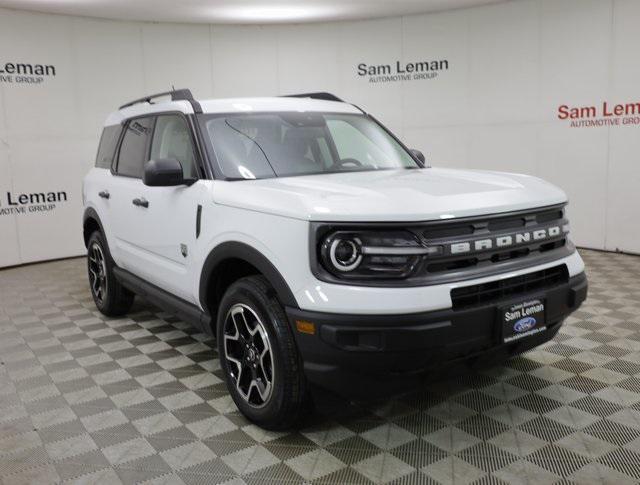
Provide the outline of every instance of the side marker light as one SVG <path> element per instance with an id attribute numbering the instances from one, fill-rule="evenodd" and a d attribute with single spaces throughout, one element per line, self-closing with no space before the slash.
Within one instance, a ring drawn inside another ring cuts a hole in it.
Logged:
<path id="1" fill-rule="evenodd" d="M 296 327 L 299 332 L 311 335 L 315 335 L 315 323 L 302 320 L 296 320 Z"/>

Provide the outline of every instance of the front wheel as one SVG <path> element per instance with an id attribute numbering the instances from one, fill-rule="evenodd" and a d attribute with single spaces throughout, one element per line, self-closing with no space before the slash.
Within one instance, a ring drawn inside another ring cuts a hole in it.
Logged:
<path id="1" fill-rule="evenodd" d="M 217 322 L 217 335 L 219 358 L 229 391 L 237 407 L 250 420 L 267 429 L 282 429 L 289 428 L 298 421 L 305 403 L 305 381 L 295 342 L 284 311 L 267 280 L 261 276 L 250 276 L 239 280 L 230 286 L 223 297 L 219 308 Z"/>

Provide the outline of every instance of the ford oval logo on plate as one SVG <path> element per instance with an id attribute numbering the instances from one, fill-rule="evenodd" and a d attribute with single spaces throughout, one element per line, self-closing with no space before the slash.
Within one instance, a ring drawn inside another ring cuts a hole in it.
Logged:
<path id="1" fill-rule="evenodd" d="M 520 319 L 515 323 L 513 327 L 514 331 L 518 333 L 522 333 L 527 331 L 531 329 L 535 326 L 537 322 L 535 318 L 529 316 Z"/>
<path id="2" fill-rule="evenodd" d="M 522 302 L 500 308 L 502 324 L 502 342 L 507 343 L 529 337 L 546 330 L 545 319 L 545 300 L 532 298 Z"/>

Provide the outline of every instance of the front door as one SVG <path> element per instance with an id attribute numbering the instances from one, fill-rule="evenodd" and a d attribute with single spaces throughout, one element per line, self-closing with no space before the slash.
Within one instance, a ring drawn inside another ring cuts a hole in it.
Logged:
<path id="1" fill-rule="evenodd" d="M 136 225 L 132 232 L 132 248 L 135 252 L 135 273 L 144 279 L 188 301 L 196 302 L 193 295 L 191 271 L 192 253 L 195 249 L 198 212 L 198 206 L 206 199 L 208 191 L 199 174 L 191 131 L 185 117 L 178 114 L 157 115 L 150 143 L 149 159 L 176 159 L 181 163 L 186 184 L 173 187 L 151 187 L 140 184 L 134 197 L 143 200 L 143 206 L 132 206 L 132 210 L 141 216 L 134 218 Z"/>

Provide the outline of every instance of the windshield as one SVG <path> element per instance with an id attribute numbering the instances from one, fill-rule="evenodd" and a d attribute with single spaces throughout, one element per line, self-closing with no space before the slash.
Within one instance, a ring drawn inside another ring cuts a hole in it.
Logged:
<path id="1" fill-rule="evenodd" d="M 410 168 L 419 168 L 417 164 L 405 149 L 377 123 L 364 115 L 319 113 L 284 112 L 280 113 L 205 115 L 201 118 L 209 149 L 212 150 L 224 176 L 233 179 L 256 179 L 297 175 Z"/>

